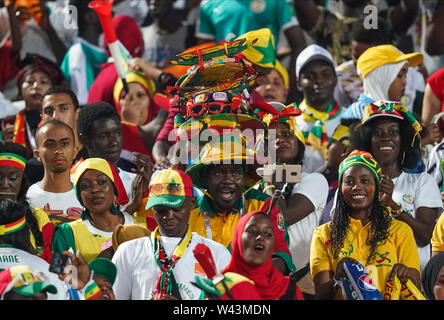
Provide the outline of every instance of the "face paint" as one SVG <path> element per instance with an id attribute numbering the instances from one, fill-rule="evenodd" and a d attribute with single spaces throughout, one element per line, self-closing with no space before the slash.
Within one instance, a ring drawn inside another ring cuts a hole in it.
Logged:
<path id="1" fill-rule="evenodd" d="M 372 195 L 373 195 L 375 190 L 375 188 L 372 184 L 372 187 L 371 185 L 369 189 L 371 194 Z"/>
<path id="2" fill-rule="evenodd" d="M 348 193 L 346 188 L 342 187 L 341 190 L 342 194 L 347 197 L 348 197 Z"/>

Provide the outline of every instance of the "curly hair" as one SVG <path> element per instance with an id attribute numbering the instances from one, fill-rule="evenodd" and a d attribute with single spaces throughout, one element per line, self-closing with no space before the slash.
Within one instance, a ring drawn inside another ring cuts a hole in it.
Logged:
<path id="1" fill-rule="evenodd" d="M 114 118 L 118 120 L 120 124 L 120 117 L 117 111 L 113 106 L 106 102 L 98 102 L 96 103 L 88 104 L 80 107 L 80 110 L 77 121 L 77 126 L 78 136 L 87 139 L 90 135 L 91 129 L 94 121 L 98 119 L 107 118 Z"/>
<path id="2" fill-rule="evenodd" d="M 391 118 L 392 121 L 399 123 L 401 142 L 401 151 L 398 157 L 400 168 L 412 169 L 416 167 L 421 158 L 420 140 L 416 138 L 412 146 L 412 141 L 415 136 L 415 132 L 408 120 L 404 119 L 403 120 Z M 353 127 L 350 131 L 350 150 L 358 149 L 372 153 L 371 141 L 374 131 L 376 121 L 372 120 L 359 127 Z M 380 159 L 375 159 L 380 163 Z"/>
<path id="3" fill-rule="evenodd" d="M 38 222 L 26 198 L 26 195 L 30 185 L 29 181 L 26 175 L 23 175 L 21 186 L 16 198 L 17 202 L 23 205 L 24 207 L 27 224 L 33 235 L 36 243 L 36 247 L 44 247 L 44 240 L 43 235 L 39 227 Z M 24 147 L 19 144 L 11 142 L 6 142 L 2 140 L 0 142 L 0 153 L 13 153 L 26 158 L 27 151 Z"/>
<path id="4" fill-rule="evenodd" d="M 389 229 L 392 220 L 386 209 L 381 204 L 377 196 L 375 196 L 370 214 L 370 229 L 365 243 L 370 246 L 370 253 L 367 259 L 367 264 L 372 263 L 375 257 L 378 244 L 387 239 L 389 235 Z M 352 210 L 345 200 L 343 194 L 339 190 L 331 227 L 331 236 L 333 257 L 337 258 L 343 248 L 345 238 L 348 231 L 348 227 L 350 222 L 350 217 L 349 212 Z M 379 190 L 379 186 L 377 183 L 374 194 L 377 195 Z M 338 184 L 341 185 L 342 181 Z"/>

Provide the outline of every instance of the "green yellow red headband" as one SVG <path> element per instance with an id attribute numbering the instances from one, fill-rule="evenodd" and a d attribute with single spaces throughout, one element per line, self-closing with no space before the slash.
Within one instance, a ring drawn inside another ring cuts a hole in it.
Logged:
<path id="1" fill-rule="evenodd" d="M 378 184 L 380 183 L 382 178 L 381 169 L 378 163 L 372 155 L 368 152 L 357 150 L 353 150 L 349 155 L 349 156 L 342 161 L 339 167 L 338 175 L 340 181 L 344 172 L 349 168 L 353 166 L 357 166 L 359 165 L 364 167 L 368 169 L 372 172 L 376 179 Z"/>
<path id="2" fill-rule="evenodd" d="M 16 154 L 12 153 L 0 153 L 0 166 L 10 166 L 18 168 L 23 172 L 24 172 L 26 163 L 26 160 L 22 157 Z"/>
<path id="3" fill-rule="evenodd" d="M 23 217 L 14 222 L 9 223 L 4 225 L 0 225 L 0 235 L 5 235 L 10 234 L 17 231 L 21 229 L 26 225 L 26 220 L 24 215 Z"/>

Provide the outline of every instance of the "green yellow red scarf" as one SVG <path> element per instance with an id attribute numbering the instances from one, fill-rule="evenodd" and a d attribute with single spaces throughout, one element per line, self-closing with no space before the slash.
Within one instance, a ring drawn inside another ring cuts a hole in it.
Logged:
<path id="1" fill-rule="evenodd" d="M 154 299 L 157 300 L 162 299 L 163 294 L 171 295 L 173 291 L 172 284 L 172 272 L 175 265 L 184 254 L 186 251 L 191 241 L 192 233 L 189 227 L 186 234 L 182 239 L 174 251 L 171 258 L 168 258 L 164 249 L 162 245 L 161 238 L 159 231 L 159 226 L 151 233 L 151 238 L 153 245 L 155 259 L 157 263 L 161 270 L 161 272 L 158 277 L 155 289 L 154 295 Z"/>
<path id="2" fill-rule="evenodd" d="M 298 108 L 302 111 L 302 120 L 309 122 L 313 122 L 313 125 L 310 131 L 303 131 L 304 136 L 306 139 L 306 145 L 310 145 L 313 151 L 319 150 L 322 155 L 325 161 L 327 157 L 327 148 L 330 141 L 330 137 L 328 137 L 325 126 L 326 121 L 334 118 L 338 115 L 340 111 L 340 107 L 337 103 L 333 103 L 329 105 L 325 111 L 321 111 L 314 108 L 308 105 L 304 99 Z"/>

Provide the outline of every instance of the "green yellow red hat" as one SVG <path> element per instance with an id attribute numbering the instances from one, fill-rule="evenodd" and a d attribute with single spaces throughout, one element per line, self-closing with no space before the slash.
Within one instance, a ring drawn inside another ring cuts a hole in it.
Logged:
<path id="1" fill-rule="evenodd" d="M 110 260 L 105 258 L 99 257 L 98 257 L 89 262 L 88 264 L 92 272 L 93 271 L 94 272 L 94 276 L 96 275 L 100 276 L 104 278 L 112 285 L 114 284 L 116 277 L 117 273 L 117 269 L 114 263 Z"/>
<path id="2" fill-rule="evenodd" d="M 405 119 L 410 123 L 415 132 L 412 142 L 413 146 L 416 137 L 420 138 L 419 134 L 422 129 L 422 126 L 412 113 L 402 104 L 395 101 L 391 101 L 382 100 L 367 104 L 364 108 L 364 112 L 363 117 L 359 126 L 363 125 L 379 117 L 389 117 L 402 120 Z"/>
<path id="3" fill-rule="evenodd" d="M 145 208 L 148 210 L 154 206 L 159 205 L 177 208 L 177 207 L 181 206 L 185 199 L 193 196 L 193 182 L 189 176 L 183 171 L 170 168 L 157 172 L 151 179 L 150 183 L 148 200 Z"/>
<path id="4" fill-rule="evenodd" d="M 209 165 L 216 164 L 230 164 L 251 165 L 252 167 L 245 179 L 245 187 L 250 188 L 259 182 L 262 178 L 257 174 L 256 170 L 260 165 L 260 160 L 264 165 L 266 161 L 257 156 L 255 151 L 245 148 L 244 143 L 237 137 L 233 135 L 228 135 L 226 136 L 220 136 L 218 140 L 206 144 L 202 149 L 197 160 L 185 170 L 191 178 L 195 186 L 203 190 L 207 190 L 207 179 L 205 176 L 205 170 Z"/>
<path id="5" fill-rule="evenodd" d="M 241 57 L 251 62 L 262 67 L 269 68 L 275 68 L 276 59 L 275 58 L 275 42 L 273 34 L 269 28 L 262 28 L 256 30 L 250 31 L 238 37 L 236 40 L 241 39 L 246 39 L 248 47 L 236 56 Z"/>
<path id="6" fill-rule="evenodd" d="M 12 290 L 22 295 L 29 296 L 33 295 L 40 292 L 48 292 L 53 294 L 57 294 L 57 288 L 53 285 L 49 283 L 45 282 L 39 277 L 36 274 L 29 266 L 21 265 L 17 266 L 14 266 L 0 272 L 0 292 L 1 300 L 3 300 L 6 293 Z"/>
<path id="7" fill-rule="evenodd" d="M 378 184 L 381 182 L 382 175 L 380 165 L 372 155 L 368 152 L 355 149 L 343 160 L 339 166 L 338 174 L 339 180 L 341 180 L 343 173 L 349 168 L 353 166 L 363 166 L 370 170 L 374 176 Z"/>

